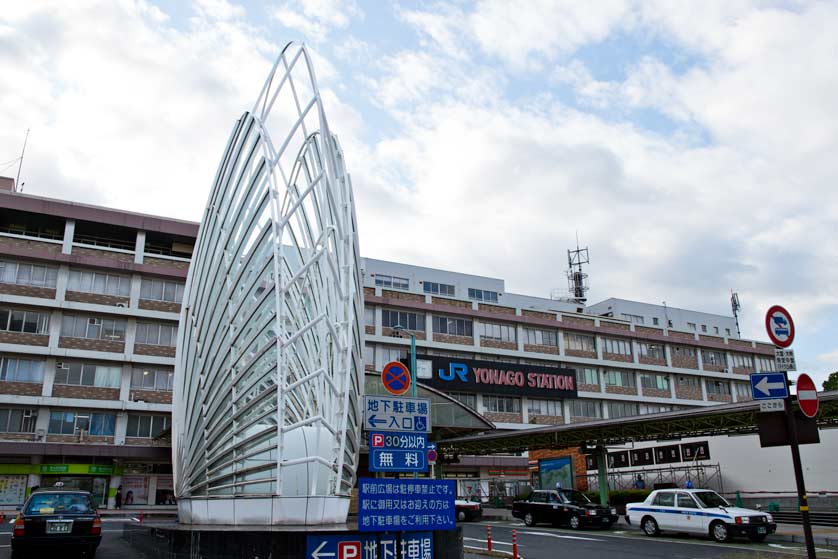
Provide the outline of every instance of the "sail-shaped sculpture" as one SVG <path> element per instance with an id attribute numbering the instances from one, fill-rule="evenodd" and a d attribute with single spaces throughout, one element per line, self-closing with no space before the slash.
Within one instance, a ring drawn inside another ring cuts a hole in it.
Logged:
<path id="1" fill-rule="evenodd" d="M 186 287 L 177 352 L 173 422 L 173 453 L 180 522 L 199 524 L 277 525 L 344 523 L 355 478 L 360 438 L 359 404 L 362 387 L 360 267 L 354 201 L 341 150 L 326 121 L 310 58 L 304 45 L 291 43 L 282 51 L 253 108 L 237 121 L 219 166 L 201 225 Z"/>

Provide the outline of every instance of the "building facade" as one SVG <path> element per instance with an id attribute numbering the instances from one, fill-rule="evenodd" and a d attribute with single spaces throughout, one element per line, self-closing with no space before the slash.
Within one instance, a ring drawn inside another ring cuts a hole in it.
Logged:
<path id="1" fill-rule="evenodd" d="M 176 337 L 183 289 L 197 232 L 198 224 L 10 192 L 0 190 L 0 479 L 7 490 L 0 493 L 0 507 L 16 505 L 33 486 L 63 482 L 91 490 L 100 504 L 110 503 L 121 485 L 124 506 L 165 506 L 173 500 L 169 431 Z M 460 401 L 504 430 L 643 414 L 750 399 L 749 373 L 774 368 L 773 345 L 737 338 L 734 330 L 727 334 L 732 318 L 707 314 L 694 331 L 679 321 L 662 322 L 654 306 L 611 299 L 591 306 L 506 292 L 504 280 L 364 258 L 364 367 L 373 373 L 390 361 L 407 359 L 411 333 L 417 339 L 419 381 Z M 513 492 L 516 484 L 561 479 L 572 485 L 585 478 L 584 457 L 533 453 L 528 456 L 458 457 L 458 462 L 444 465 L 445 476 L 459 479 L 459 492 L 486 496 Z M 480 376 L 456 375 L 458 364 L 480 370 Z M 447 389 L 447 378 L 458 379 L 457 389 Z M 570 371 L 573 385 L 561 379 Z"/>

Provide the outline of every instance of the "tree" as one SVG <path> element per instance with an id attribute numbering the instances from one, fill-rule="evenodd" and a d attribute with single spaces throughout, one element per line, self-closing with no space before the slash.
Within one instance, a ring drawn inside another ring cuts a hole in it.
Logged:
<path id="1" fill-rule="evenodd" d="M 825 391 L 838 390 L 838 371 L 837 371 L 830 374 L 827 380 L 823 382 L 823 390 Z"/>

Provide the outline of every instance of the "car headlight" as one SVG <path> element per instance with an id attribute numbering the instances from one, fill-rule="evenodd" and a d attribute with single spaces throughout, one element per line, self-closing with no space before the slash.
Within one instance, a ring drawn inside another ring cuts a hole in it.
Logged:
<path id="1" fill-rule="evenodd" d="M 766 519 L 768 523 L 769 523 L 773 522 L 773 518 L 772 515 L 768 514 L 766 514 Z"/>

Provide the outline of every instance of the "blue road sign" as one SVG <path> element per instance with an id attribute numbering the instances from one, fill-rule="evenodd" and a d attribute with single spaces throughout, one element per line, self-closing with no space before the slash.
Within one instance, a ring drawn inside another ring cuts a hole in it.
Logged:
<path id="1" fill-rule="evenodd" d="M 366 430 L 379 431 L 389 431 L 431 433 L 430 408 L 430 400 L 426 398 L 409 398 L 393 396 L 364 395 L 364 420 L 363 425 Z"/>
<path id="2" fill-rule="evenodd" d="M 370 450 L 369 468 L 370 472 L 426 472 L 428 468 L 426 446 L 427 448 L 427 435 L 423 433 L 404 433 L 372 432 L 369 437 L 369 446 Z"/>
<path id="3" fill-rule="evenodd" d="M 361 532 L 448 530 L 455 528 L 455 504 L 456 486 L 454 480 L 390 479 L 382 479 L 360 478 L 359 483 L 359 498 L 358 525 Z"/>
<path id="4" fill-rule="evenodd" d="M 786 383 L 785 375 L 781 372 L 768 372 L 764 373 L 750 374 L 750 378 L 753 400 L 778 399 L 787 398 L 789 395 L 788 387 Z"/>
<path id="5" fill-rule="evenodd" d="M 377 559 L 378 538 L 374 535 L 362 534 L 344 534 L 340 535 L 307 535 L 306 559 Z"/>

